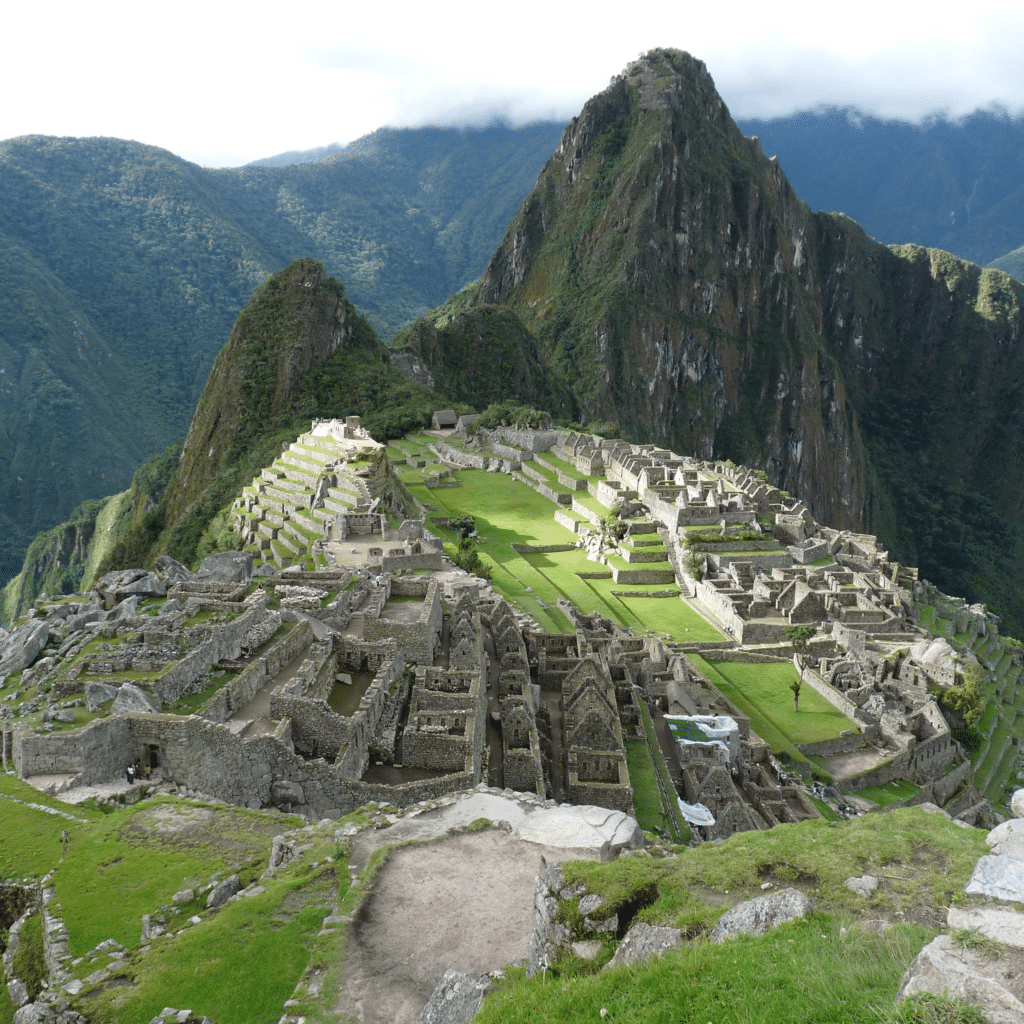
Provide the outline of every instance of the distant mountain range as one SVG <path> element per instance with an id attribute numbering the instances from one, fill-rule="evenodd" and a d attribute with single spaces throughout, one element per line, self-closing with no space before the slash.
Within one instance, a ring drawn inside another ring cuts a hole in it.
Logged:
<path id="1" fill-rule="evenodd" d="M 330 160 L 282 168 L 201 169 L 159 149 L 121 140 L 25 137 L 0 144 L 0 584 L 18 572 L 28 543 L 38 531 L 64 520 L 82 500 L 123 490 L 142 461 L 184 434 L 216 354 L 245 302 L 265 279 L 297 258 L 313 255 L 347 285 L 349 295 L 385 338 L 477 277 L 560 136 L 562 125 L 546 123 L 522 128 L 379 130 Z"/>
<path id="2" fill-rule="evenodd" d="M 278 155 L 244 168 L 207 171 L 156 148 L 113 139 L 19 138 L 0 143 L 0 583 L 19 571 L 27 544 L 38 531 L 66 519 L 82 500 L 123 490 L 142 461 L 183 435 L 213 361 L 246 300 L 269 275 L 300 257 L 314 257 L 346 285 L 346 295 L 386 339 L 479 276 L 522 200 L 560 141 L 561 124 L 543 123 L 521 128 L 381 130 L 345 146 Z M 979 113 L 961 123 L 938 121 L 922 126 L 877 121 L 846 111 L 821 111 L 770 122 L 742 121 L 741 130 L 759 136 L 812 207 L 845 211 L 881 241 L 945 245 L 958 254 L 1015 270 L 1013 250 L 1023 242 L 1024 123 L 996 113 Z M 557 404 L 552 381 L 529 356 L 490 375 L 483 364 L 474 368 L 487 389 L 526 373 L 537 401 Z M 472 329 L 494 335 L 494 319 Z"/>
<path id="3" fill-rule="evenodd" d="M 873 118 L 851 109 L 831 108 L 770 120 L 739 120 L 738 125 L 745 134 L 759 137 L 766 156 L 776 155 L 798 195 L 816 210 L 842 212 L 858 222 L 871 236 L 886 244 L 914 243 L 947 251 L 983 266 L 996 266 L 1020 278 L 1024 277 L 1024 121 L 999 111 L 979 111 L 960 120 L 933 118 L 918 124 Z"/>

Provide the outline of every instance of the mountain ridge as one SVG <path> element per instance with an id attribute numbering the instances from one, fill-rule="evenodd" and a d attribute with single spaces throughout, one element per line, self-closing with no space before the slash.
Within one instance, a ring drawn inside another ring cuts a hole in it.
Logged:
<path id="1" fill-rule="evenodd" d="M 1016 341 L 1024 324 L 1024 287 L 999 271 L 983 270 L 935 249 L 883 247 L 847 216 L 812 212 L 793 190 L 780 166 L 737 129 L 702 62 L 678 51 L 658 50 L 631 65 L 574 118 L 462 311 L 438 328 L 440 349 L 455 331 L 454 320 L 486 305 L 511 310 L 535 341 L 548 372 L 572 393 L 584 417 L 616 421 L 628 435 L 706 457 L 728 457 L 765 470 L 776 485 L 801 495 L 814 515 L 837 526 L 878 532 L 904 563 L 915 564 L 942 589 L 991 604 L 1020 627 L 1024 613 L 1013 578 L 1023 554 L 1016 540 L 1024 494 L 1007 468 L 1024 446 L 1019 416 L 1024 367 Z M 426 329 L 417 325 L 408 335 L 414 347 Z"/>

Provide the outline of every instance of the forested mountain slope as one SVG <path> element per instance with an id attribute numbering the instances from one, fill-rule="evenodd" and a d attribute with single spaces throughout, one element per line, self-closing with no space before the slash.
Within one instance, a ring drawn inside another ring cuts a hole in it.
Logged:
<path id="1" fill-rule="evenodd" d="M 122 490 L 142 461 L 184 434 L 213 360 L 247 299 L 268 276 L 300 257 L 313 256 L 349 285 L 350 295 L 384 337 L 477 277 L 556 142 L 562 126 L 547 123 L 522 128 L 379 130 L 326 161 L 283 168 L 202 169 L 160 149 L 115 139 L 17 138 L 0 145 L 0 584 L 20 570 L 24 550 L 35 533 L 65 519 L 82 500 Z"/>
<path id="2" fill-rule="evenodd" d="M 980 111 L 959 120 L 937 117 L 915 123 L 865 116 L 853 109 L 829 108 L 772 119 L 740 119 L 737 123 L 744 134 L 759 137 L 766 155 L 776 155 L 797 193 L 814 209 L 842 212 L 857 221 L 872 237 L 887 244 L 911 243 L 943 249 L 983 266 L 994 265 L 1020 277 L 1022 266 L 1006 256 L 1024 245 L 1024 117 L 993 110 Z"/>

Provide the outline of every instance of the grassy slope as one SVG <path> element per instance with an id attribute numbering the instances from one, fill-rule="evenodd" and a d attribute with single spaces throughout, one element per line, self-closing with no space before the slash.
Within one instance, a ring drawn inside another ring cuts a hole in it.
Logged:
<path id="1" fill-rule="evenodd" d="M 792 664 L 750 664 L 731 662 L 712 662 L 692 653 L 691 660 L 721 691 L 724 696 L 750 717 L 752 728 L 778 752 L 785 751 L 798 760 L 806 760 L 796 749 L 796 744 L 811 743 L 837 737 L 845 730 L 858 728 L 856 723 L 842 715 L 807 684 L 802 687 L 800 697 L 801 710 L 795 713 L 793 695 L 788 686 L 798 677 Z"/>
<path id="2" fill-rule="evenodd" d="M 266 868 L 272 836 L 302 821 L 223 805 L 215 808 L 180 801 L 150 800 L 108 815 L 83 807 L 70 807 L 39 793 L 12 775 L 0 775 L 0 813 L 4 824 L 0 846 L 0 877 L 40 877 L 54 867 L 55 905 L 68 927 L 72 955 L 81 956 L 109 937 L 127 946 L 130 956 L 114 973 L 131 983 L 83 993 L 85 1013 L 98 1024 L 151 1019 L 166 1005 L 188 1006 L 224 1024 L 275 1020 L 313 954 L 325 940 L 317 938 L 323 918 L 345 893 L 350 879 L 343 863 L 331 864 L 324 858 L 340 853 L 333 827 L 307 839 L 315 845 L 308 855 L 264 883 L 267 892 L 228 905 L 216 912 L 206 911 L 203 895 L 177 908 L 170 924 L 180 934 L 151 941 L 147 950 L 140 947 L 141 916 L 169 905 L 174 892 L 206 884 L 214 872 L 222 878 L 237 869 L 244 885 L 257 880 Z M 107 961 L 103 956 L 84 960 L 72 969 L 82 980 Z M 56 807 L 84 820 L 74 822 L 28 807 L 29 802 Z M 66 828 L 72 839 L 66 859 L 60 863 L 60 834 Z M 7 1024 L 14 1014 L 0 998 L 0 1024 Z M 189 927 L 187 917 L 200 914 L 202 922 Z"/>
<path id="3" fill-rule="evenodd" d="M 605 865 L 574 861 L 564 867 L 567 881 L 585 881 L 588 891 L 602 895 L 609 910 L 640 902 L 639 919 L 683 928 L 693 941 L 642 966 L 583 976 L 589 969 L 573 959 L 529 981 L 516 977 L 487 1001 L 479 1021 L 542 1024 L 571 1020 L 599 1020 L 602 1006 L 609 1020 L 639 1024 L 713 1021 L 717 1024 L 813 1024 L 879 1021 L 893 998 L 906 966 L 945 918 L 945 908 L 967 882 L 977 858 L 987 851 L 982 830 L 963 830 L 914 808 L 843 822 L 814 821 L 744 834 L 663 860 L 625 858 Z M 760 894 L 765 879 L 780 888 L 793 884 L 811 895 L 819 912 L 802 922 L 783 926 L 762 939 L 741 938 L 714 947 L 701 939 L 728 905 Z M 875 874 L 883 883 L 868 903 L 844 888 L 844 878 L 861 873 Z M 857 919 L 901 916 L 922 926 L 901 925 L 882 936 L 857 926 Z"/>

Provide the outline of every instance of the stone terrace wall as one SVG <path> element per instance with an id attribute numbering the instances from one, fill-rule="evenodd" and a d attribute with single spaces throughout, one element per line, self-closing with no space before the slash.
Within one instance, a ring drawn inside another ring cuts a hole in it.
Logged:
<path id="1" fill-rule="evenodd" d="M 303 650 L 309 647 L 314 639 L 312 628 L 307 621 L 300 621 L 297 626 L 270 647 L 266 653 L 251 664 L 215 694 L 200 711 L 202 717 L 212 722 L 221 723 L 249 702 L 268 680 L 274 676 Z"/>
<path id="2" fill-rule="evenodd" d="M 89 784 L 107 782 L 117 778 L 127 765 L 140 755 L 135 753 L 130 738 L 130 728 L 126 715 L 111 718 L 98 719 L 81 729 L 71 732 L 57 732 L 43 736 L 21 730 L 15 731 L 13 747 L 15 769 L 22 778 L 40 774 L 82 774 L 82 783 Z"/>
<path id="3" fill-rule="evenodd" d="M 437 580 L 430 580 L 419 620 L 415 623 L 405 623 L 384 619 L 365 618 L 363 628 L 363 637 L 371 642 L 392 638 L 406 654 L 407 659 L 422 664 L 429 664 L 433 662 L 435 648 L 441 631 L 443 611 Z"/>

